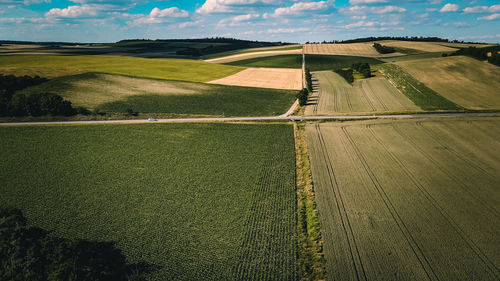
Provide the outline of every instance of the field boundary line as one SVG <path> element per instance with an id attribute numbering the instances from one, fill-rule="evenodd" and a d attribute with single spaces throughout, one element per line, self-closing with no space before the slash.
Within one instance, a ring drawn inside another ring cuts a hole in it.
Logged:
<path id="1" fill-rule="evenodd" d="M 366 274 L 359 251 L 353 231 L 351 225 L 340 191 L 334 170 L 333 169 L 332 164 L 321 130 L 320 125 L 316 124 L 315 126 L 322 151 L 323 159 L 325 162 L 328 173 L 328 176 L 332 185 L 333 190 L 338 211 L 346 237 L 348 243 L 355 272 L 358 280 L 368 280 Z M 362 275 L 357 271 L 361 271 Z M 354 256 L 354 251 L 357 253 Z M 344 215 L 345 219 L 346 222 L 344 222 Z M 349 231 L 346 229 L 349 228 Z M 354 244 L 354 250 L 353 249 Z"/>
<path id="2" fill-rule="evenodd" d="M 390 213 L 402 233 L 406 239 L 410 247 L 420 263 L 429 280 L 439 280 L 434 270 L 424 254 L 422 250 L 411 234 L 406 225 L 380 183 L 377 178 L 375 174 L 371 169 L 368 164 L 364 156 L 359 148 L 356 144 L 347 130 L 346 126 L 342 126 L 341 128 L 345 136 L 350 143 L 359 159 L 361 162 L 363 167 L 369 176 L 374 186 Z"/>
<path id="3" fill-rule="evenodd" d="M 393 153 L 388 150 L 386 145 L 376 136 L 371 127 L 371 125 L 367 125 L 368 130 L 369 130 L 373 137 L 384 149 L 393 161 L 398 164 L 401 169 L 413 183 L 424 197 L 433 205 L 453 228 L 457 233 L 460 237 L 469 247 L 483 262 L 492 273 L 498 278 L 498 270 L 495 265 L 489 259 L 475 243 L 466 238 L 466 235 L 460 227 L 453 219 L 442 207 L 437 201 L 427 190 L 415 177 L 406 166 L 402 163 L 400 159 L 396 157 Z M 490 266 L 493 266 L 493 270 Z"/>

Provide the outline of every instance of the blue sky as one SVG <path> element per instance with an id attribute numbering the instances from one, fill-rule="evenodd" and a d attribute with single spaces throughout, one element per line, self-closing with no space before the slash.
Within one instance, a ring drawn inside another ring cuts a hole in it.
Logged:
<path id="1" fill-rule="evenodd" d="M 122 39 L 137 38 L 194 38 L 220 36 L 256 40 L 298 42 L 332 40 L 338 40 L 371 36 L 435 36 L 459 40 L 500 43 L 500 1 L 400 0 L 325 0 L 321 1 L 293 0 L 142 0 L 138 1 L 120 0 L 0 0 L 0 40 L 64 41 L 81 42 L 114 42 Z"/>

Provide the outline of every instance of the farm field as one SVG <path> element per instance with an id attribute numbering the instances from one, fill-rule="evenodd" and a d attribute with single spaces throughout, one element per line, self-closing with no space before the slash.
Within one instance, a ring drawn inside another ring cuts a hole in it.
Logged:
<path id="1" fill-rule="evenodd" d="M 237 73 L 245 68 L 223 65 L 213 64 L 195 60 L 177 59 L 151 59 L 128 57 L 98 55 L 100 56 L 59 56 L 37 55 L 21 56 L 17 55 L 15 56 L 5 56 L 0 59 L 0 73 L 5 74 L 40 76 L 40 77 L 51 78 L 89 72 L 98 72 L 139 77 L 144 78 L 166 79 L 199 82 L 204 82 L 228 76 Z"/>
<path id="2" fill-rule="evenodd" d="M 282 51 L 293 50 L 302 49 L 302 45 L 284 45 L 282 46 L 265 47 L 251 48 L 243 49 L 224 52 L 211 54 L 211 55 L 202 56 L 205 60 L 209 60 L 212 59 L 225 57 L 240 54 L 259 52 L 272 51 Z"/>
<path id="3" fill-rule="evenodd" d="M 278 89 L 297 90 L 302 89 L 302 73 L 300 69 L 260 68 L 249 68 L 233 75 L 220 79 L 218 79 L 207 83 L 216 84 L 251 87 L 268 88 Z"/>
<path id="4" fill-rule="evenodd" d="M 397 62 L 396 64 L 402 68 L 418 80 L 442 96 L 459 105 L 466 108 L 478 110 L 487 109 L 500 109 L 500 97 L 499 93 L 500 85 L 500 68 L 496 66 L 465 56 L 454 56 L 441 58 Z"/>
<path id="5" fill-rule="evenodd" d="M 87 73 L 70 76 L 55 78 L 45 83 L 25 89 L 21 93 L 27 94 L 45 92 L 58 94 L 70 101 L 76 106 L 82 106 L 90 110 L 98 110 L 102 112 L 126 112 L 128 108 L 141 113 L 159 113 L 199 115 L 234 116 L 266 116 L 283 114 L 293 104 L 295 97 L 295 91 L 267 89 L 257 89 L 245 87 L 238 87 L 166 80 L 159 80 L 98 73 Z"/>
<path id="6" fill-rule="evenodd" d="M 424 42 L 408 41 L 386 40 L 377 42 L 383 45 L 393 47 L 399 49 L 406 49 L 415 50 L 419 52 L 427 53 L 432 52 L 454 52 L 458 50 L 457 48 L 449 47 L 445 45 L 440 42 Z"/>
<path id="7" fill-rule="evenodd" d="M 500 276 L 500 225 L 498 221 L 500 198 L 498 187 L 500 183 L 500 143 L 497 137 L 500 132 L 500 121 L 496 118 L 446 120 L 431 119 L 308 124 L 306 130 L 311 167 L 322 233 L 328 280 L 498 280 Z"/>
<path id="8" fill-rule="evenodd" d="M 330 70 L 339 65 L 342 67 L 350 66 L 354 63 L 368 63 L 373 65 L 383 63 L 382 61 L 374 58 L 350 56 L 320 55 L 306 55 L 306 67 L 313 71 Z M 227 64 L 231 65 L 247 67 L 257 67 L 280 68 L 302 68 L 302 55 L 280 55 L 276 56 L 263 58 L 257 58 L 232 62 Z"/>
<path id="9" fill-rule="evenodd" d="M 208 59 L 204 61 L 214 63 L 219 63 L 224 64 L 236 61 L 251 59 L 255 58 L 270 57 L 279 55 L 296 54 L 302 54 L 302 50 L 297 48 L 292 49 L 280 50 L 281 49 L 273 50 L 266 49 L 266 51 L 251 51 L 243 52 L 227 56 L 216 58 Z"/>
<path id="10" fill-rule="evenodd" d="M 311 96 L 310 101 L 305 110 L 305 115 L 323 115 L 343 113 L 363 113 L 386 112 L 417 111 L 421 110 L 415 104 L 400 92 L 384 78 L 377 77 L 366 79 L 356 80 L 352 86 L 346 82 L 344 78 L 332 71 L 321 71 L 319 72 L 313 72 L 313 79 L 317 79 L 318 88 Z"/>
<path id="11" fill-rule="evenodd" d="M 29 126 L 0 128 L 1 161 L 0 166 L 0 206 L 21 208 L 31 224 L 52 231 L 55 236 L 101 241 L 115 241 L 130 262 L 144 262 L 159 267 L 147 280 L 296 280 L 296 218 L 295 159 L 293 129 L 289 124 L 142 124 L 129 125 Z"/>
<path id="12" fill-rule="evenodd" d="M 392 57 L 404 55 L 400 53 L 381 54 L 372 46 L 374 42 L 367 42 L 365 43 L 360 43 L 338 44 L 306 44 L 304 49 L 306 54 L 338 55 L 354 56 L 367 57 Z"/>

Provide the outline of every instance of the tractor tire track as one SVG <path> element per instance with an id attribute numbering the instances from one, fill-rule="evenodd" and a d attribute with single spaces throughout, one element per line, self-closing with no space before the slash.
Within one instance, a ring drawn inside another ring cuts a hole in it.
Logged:
<path id="1" fill-rule="evenodd" d="M 344 233 L 349 247 L 351 258 L 355 271 L 358 280 L 368 280 L 366 274 L 361 258 L 355 238 L 348 215 L 345 207 L 344 202 L 339 189 L 338 184 L 335 173 L 332 166 L 330 157 L 319 124 L 316 124 L 315 126 L 323 157 L 323 159 L 327 168 L 329 180 L 332 185 L 333 190 L 338 212 L 340 217 Z"/>
<path id="2" fill-rule="evenodd" d="M 482 261 L 487 267 L 496 277 L 500 279 L 500 273 L 498 269 L 495 264 L 490 261 L 489 259 L 476 244 L 465 236 L 467 236 L 454 220 L 451 217 L 440 205 L 425 188 L 416 178 L 404 164 L 393 153 L 389 151 L 387 147 L 375 134 L 371 127 L 371 125 L 367 125 L 368 130 L 370 131 L 372 135 L 374 140 L 381 145 L 391 158 L 401 169 L 417 188 L 426 199 L 434 206 L 453 228 L 457 233 L 460 237 L 467 245 Z"/>
<path id="3" fill-rule="evenodd" d="M 439 280 L 430 263 L 427 259 L 422 250 L 409 230 L 399 214 L 377 178 L 375 174 L 371 169 L 368 164 L 364 156 L 345 126 L 341 127 L 341 128 L 345 136 L 353 148 L 360 161 L 366 172 L 369 176 L 377 192 L 381 198 L 392 217 L 415 255 L 427 276 L 428 280 Z"/>

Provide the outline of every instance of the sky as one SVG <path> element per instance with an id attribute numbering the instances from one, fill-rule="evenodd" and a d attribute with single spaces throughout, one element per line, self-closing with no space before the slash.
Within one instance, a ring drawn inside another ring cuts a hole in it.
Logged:
<path id="1" fill-rule="evenodd" d="M 0 0 L 0 40 L 51 41 L 78 42 L 114 42 L 124 39 L 155 39 L 223 37 L 265 41 L 277 41 L 299 43 L 341 40 L 373 36 L 435 36 L 452 40 L 500 43 L 500 1 L 478 0 L 325 0 L 145 0 L 134 1 L 120 0 Z"/>

